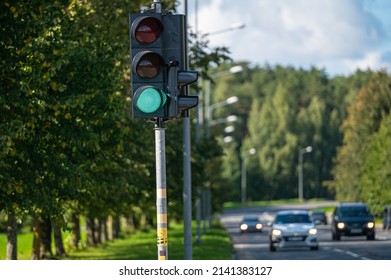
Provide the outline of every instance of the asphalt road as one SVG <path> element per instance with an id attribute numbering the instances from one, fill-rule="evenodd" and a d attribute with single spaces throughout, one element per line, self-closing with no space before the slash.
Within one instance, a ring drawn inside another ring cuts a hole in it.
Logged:
<path id="1" fill-rule="evenodd" d="M 261 222 L 265 225 L 273 219 L 276 211 L 284 209 L 310 209 L 319 207 L 322 205 L 328 205 L 334 202 L 322 202 L 322 204 L 318 203 L 304 204 L 294 204 L 277 206 L 245 208 L 227 211 L 220 216 L 221 221 L 228 231 L 231 237 L 235 250 L 235 254 L 234 258 L 240 260 L 361 260 L 391 260 L 391 230 L 387 231 L 382 230 L 380 224 L 376 229 L 376 240 L 367 242 L 366 237 L 341 237 L 341 241 L 333 241 L 331 237 L 330 225 L 317 225 L 319 238 L 319 250 L 313 252 L 308 248 L 287 248 L 279 249 L 275 252 L 269 252 L 269 227 L 265 227 L 262 233 L 248 233 L 240 234 L 239 226 L 242 216 L 248 214 L 255 214 L 259 215 Z"/>

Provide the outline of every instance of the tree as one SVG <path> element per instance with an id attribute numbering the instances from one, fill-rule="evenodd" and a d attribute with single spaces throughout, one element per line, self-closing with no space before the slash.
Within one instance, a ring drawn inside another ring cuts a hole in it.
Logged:
<path id="1" fill-rule="evenodd" d="M 364 198 L 362 193 L 361 182 L 361 171 L 367 155 L 369 151 L 369 146 L 373 136 L 377 133 L 380 128 L 382 120 L 389 114 L 391 106 L 391 96 L 390 77 L 384 72 L 377 72 L 369 82 L 360 92 L 355 102 L 349 109 L 349 114 L 342 127 L 344 132 L 343 145 L 338 152 L 333 170 L 334 180 L 332 186 L 336 193 L 338 200 L 361 200 Z"/>
<path id="2" fill-rule="evenodd" d="M 361 169 L 360 185 L 363 199 L 368 203 L 374 213 L 381 214 L 384 205 L 391 204 L 391 165 L 390 161 L 391 153 L 391 114 L 389 113 L 381 122 L 380 130 L 372 136 L 369 144 L 368 145 L 368 151 L 365 156 Z"/>

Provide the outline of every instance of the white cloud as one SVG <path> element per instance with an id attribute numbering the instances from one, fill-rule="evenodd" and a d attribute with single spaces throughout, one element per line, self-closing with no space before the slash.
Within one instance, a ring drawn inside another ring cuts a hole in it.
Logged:
<path id="1" fill-rule="evenodd" d="M 329 0 L 325 1 L 305 0 L 248 0 L 244 1 L 230 0 L 199 0 L 198 19 L 198 30 L 203 34 L 225 29 L 235 23 L 242 22 L 246 24 L 246 28 L 213 35 L 209 36 L 211 46 L 227 46 L 231 51 L 231 56 L 236 60 L 245 60 L 259 64 L 263 63 L 289 65 L 306 68 L 312 66 L 325 67 L 328 72 L 340 74 L 354 71 L 356 67 L 377 69 L 386 65 L 381 59 L 382 55 L 379 51 L 384 43 L 385 38 L 380 21 L 376 19 L 374 15 L 368 12 L 364 0 Z M 194 11 L 190 11 L 189 24 L 194 29 L 195 16 Z"/>

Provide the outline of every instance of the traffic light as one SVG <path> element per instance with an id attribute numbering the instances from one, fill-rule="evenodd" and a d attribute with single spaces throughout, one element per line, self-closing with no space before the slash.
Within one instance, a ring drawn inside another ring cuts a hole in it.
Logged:
<path id="1" fill-rule="evenodd" d="M 187 96 L 183 94 L 183 87 L 188 84 L 197 80 L 199 74 L 195 71 L 186 71 L 186 35 L 185 16 L 181 15 L 153 13 L 130 14 L 131 71 L 132 89 L 132 114 L 134 118 L 161 118 L 166 119 L 177 118 L 182 110 L 186 110 L 196 106 L 198 102 L 198 98 L 194 96 Z"/>

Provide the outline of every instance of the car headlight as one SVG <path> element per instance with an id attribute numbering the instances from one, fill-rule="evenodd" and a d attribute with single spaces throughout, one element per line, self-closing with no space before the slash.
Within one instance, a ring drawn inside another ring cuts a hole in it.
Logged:
<path id="1" fill-rule="evenodd" d="M 248 229 L 248 225 L 246 224 L 242 224 L 240 227 L 241 230 L 247 230 Z"/>
<path id="2" fill-rule="evenodd" d="M 345 226 L 345 224 L 341 222 L 340 221 L 337 225 L 338 229 L 343 229 Z"/>
<path id="3" fill-rule="evenodd" d="M 317 229 L 313 228 L 309 230 L 309 234 L 312 235 L 318 234 L 317 233 Z"/>
<path id="4" fill-rule="evenodd" d="M 261 225 L 263 224 L 257 224 L 256 227 L 256 229 L 261 230 L 263 226 Z"/>
<path id="5" fill-rule="evenodd" d="M 277 229 L 273 229 L 272 231 L 272 235 L 275 236 L 280 236 L 282 233 L 282 231 Z"/>
<path id="6" fill-rule="evenodd" d="M 374 224 L 375 226 L 374 222 L 368 222 L 367 224 L 367 228 L 371 229 L 374 228 Z"/>

